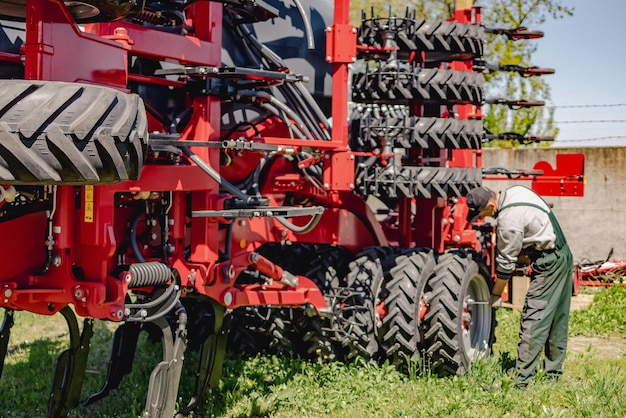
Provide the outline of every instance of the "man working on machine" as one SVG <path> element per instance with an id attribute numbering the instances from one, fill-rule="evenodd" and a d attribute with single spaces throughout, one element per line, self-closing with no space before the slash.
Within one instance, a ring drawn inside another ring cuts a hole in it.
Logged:
<path id="1" fill-rule="evenodd" d="M 491 302 L 494 307 L 501 302 L 500 295 L 514 272 L 521 250 L 532 260 L 531 279 L 522 314 L 516 367 L 518 387 L 525 387 L 535 375 L 541 355 L 545 349 L 545 357 L 542 366 L 547 376 L 557 379 L 562 373 L 562 367 L 566 353 L 569 313 L 572 290 L 573 257 L 558 222 L 547 204 L 534 191 L 522 186 L 512 186 L 500 194 L 483 187 L 473 189 L 467 196 L 467 203 L 470 210 L 467 218 L 470 223 L 477 218 L 491 217 L 497 220 L 496 282 L 492 290 Z"/>

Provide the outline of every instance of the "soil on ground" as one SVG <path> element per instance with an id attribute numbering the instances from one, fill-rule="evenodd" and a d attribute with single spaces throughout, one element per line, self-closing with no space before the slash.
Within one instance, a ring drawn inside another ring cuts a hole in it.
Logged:
<path id="1" fill-rule="evenodd" d="M 586 352 L 593 353 L 594 357 L 607 359 L 620 357 L 626 355 L 626 339 L 602 337 L 591 337 L 576 336 L 568 338 L 568 353 L 584 353 Z M 584 309 L 592 303 L 594 296 L 593 294 L 580 294 L 572 298 L 571 305 L 571 310 L 577 310 Z"/>
<path id="2" fill-rule="evenodd" d="M 568 338 L 568 345 L 567 349 L 570 354 L 580 353 L 591 353 L 595 358 L 604 359 L 616 359 L 626 355 L 626 339 L 601 337 L 590 337 L 577 336 Z"/>

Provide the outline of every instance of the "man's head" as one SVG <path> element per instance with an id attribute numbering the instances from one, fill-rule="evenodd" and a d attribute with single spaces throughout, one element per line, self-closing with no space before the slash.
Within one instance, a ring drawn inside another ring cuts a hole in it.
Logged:
<path id="1" fill-rule="evenodd" d="M 481 214 L 481 217 L 488 216 L 495 216 L 497 209 L 497 193 L 496 193 L 485 187 L 479 187 L 470 191 L 466 197 L 466 201 L 469 209 L 467 220 L 469 222 L 474 222 Z"/>

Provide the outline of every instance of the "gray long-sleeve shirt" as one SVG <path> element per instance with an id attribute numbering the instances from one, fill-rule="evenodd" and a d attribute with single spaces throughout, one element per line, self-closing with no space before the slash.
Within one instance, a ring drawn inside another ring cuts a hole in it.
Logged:
<path id="1" fill-rule="evenodd" d="M 532 247 L 540 251 L 554 248 L 556 236 L 549 217 L 547 213 L 537 208 L 530 206 L 517 206 L 504 208 L 513 203 L 532 203 L 550 212 L 550 208 L 546 204 L 535 192 L 523 186 L 512 186 L 501 193 L 499 201 L 499 209 L 506 208 L 497 214 L 497 239 L 496 270 L 498 276 L 510 276 L 514 271 L 520 251 L 524 248 Z"/>

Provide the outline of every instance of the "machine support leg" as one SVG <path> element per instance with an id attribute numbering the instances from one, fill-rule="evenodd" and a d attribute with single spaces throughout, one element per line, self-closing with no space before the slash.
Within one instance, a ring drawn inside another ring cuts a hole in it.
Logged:
<path id="1" fill-rule="evenodd" d="M 176 415 L 176 418 L 181 418 L 190 414 L 198 405 L 202 405 L 208 397 L 211 389 L 217 386 L 222 375 L 222 369 L 226 348 L 230 319 L 225 319 L 225 310 L 223 306 L 214 304 L 215 314 L 215 330 L 206 339 L 201 346 L 200 355 L 195 385 L 194 394 L 187 406 Z"/>
<path id="2" fill-rule="evenodd" d="M 11 309 L 5 309 L 4 315 L 4 319 L 0 328 L 0 377 L 2 374 L 3 368 L 10 336 L 11 327 L 13 326 L 14 322 L 14 311 Z"/>
<path id="3" fill-rule="evenodd" d="M 106 380 L 102 388 L 98 392 L 93 394 L 83 401 L 83 406 L 89 405 L 107 396 L 111 390 L 117 389 L 123 377 L 131 372 L 137 346 L 138 338 L 141 328 L 140 323 L 125 323 L 117 328 L 114 334 L 111 351 Z"/>
<path id="4" fill-rule="evenodd" d="M 182 304 L 178 301 L 175 312 L 178 318 L 178 328 L 172 333 L 170 324 L 165 317 L 160 317 L 152 322 L 162 330 L 163 360 L 154 369 L 151 373 L 144 416 L 152 418 L 170 417 L 174 415 L 185 350 L 187 342 L 187 314 Z"/>
<path id="5" fill-rule="evenodd" d="M 61 353 L 57 360 L 48 407 L 48 417 L 66 417 L 70 410 L 78 406 L 90 347 L 90 341 L 93 335 L 93 319 L 89 318 L 85 319 L 82 333 L 79 332 L 78 324 L 76 316 L 68 305 L 60 311 L 68 324 L 70 339 L 70 347 Z"/>

